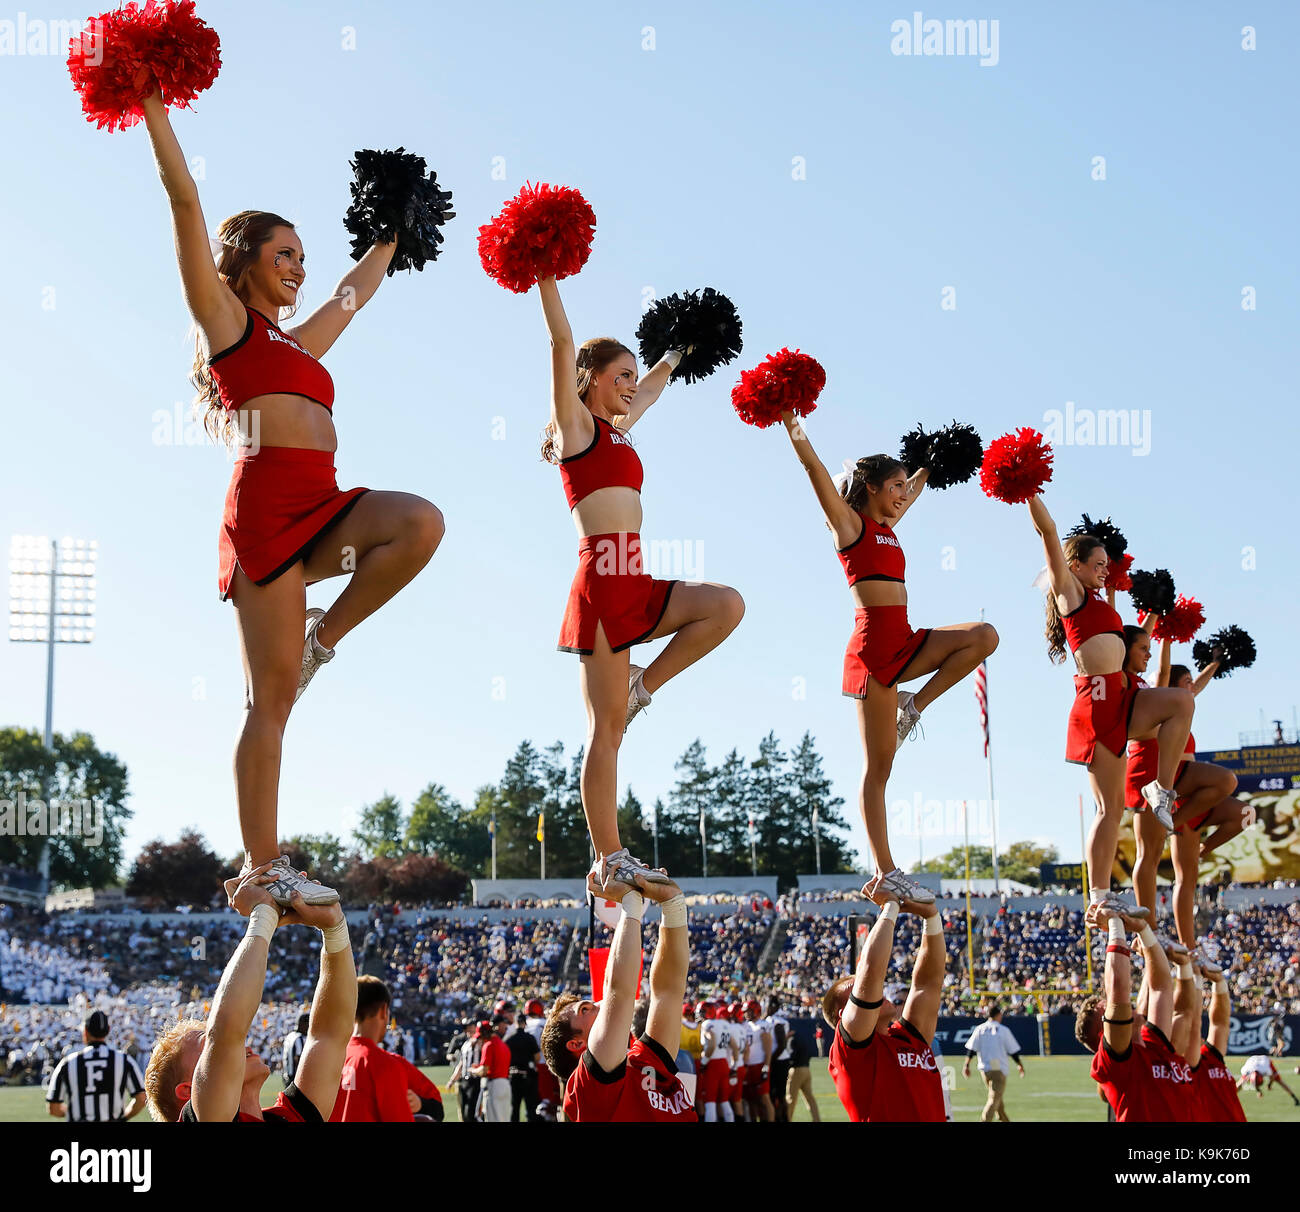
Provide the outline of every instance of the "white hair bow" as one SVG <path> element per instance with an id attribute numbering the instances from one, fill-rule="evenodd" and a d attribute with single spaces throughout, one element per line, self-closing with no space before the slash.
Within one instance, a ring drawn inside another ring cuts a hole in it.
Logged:
<path id="1" fill-rule="evenodd" d="M 1046 594 L 1051 590 L 1051 581 L 1049 567 L 1045 564 L 1036 575 L 1031 583 L 1033 587 L 1038 589 Z"/>
<path id="2" fill-rule="evenodd" d="M 843 471 L 832 477 L 832 481 L 837 491 L 843 497 L 846 487 L 851 481 L 856 468 L 856 460 L 843 459 L 842 464 Z"/>
<path id="3" fill-rule="evenodd" d="M 214 259 L 214 262 L 219 263 L 224 251 L 227 246 L 221 241 L 215 237 L 209 236 L 209 243 L 210 251 Z"/>

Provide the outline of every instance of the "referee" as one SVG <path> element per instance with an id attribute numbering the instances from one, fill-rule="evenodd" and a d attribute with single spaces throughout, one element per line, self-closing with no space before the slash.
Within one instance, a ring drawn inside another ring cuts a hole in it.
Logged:
<path id="1" fill-rule="evenodd" d="M 144 1108 L 146 1099 L 142 1077 L 136 1063 L 125 1053 L 108 1046 L 109 1022 L 104 1011 L 95 1010 L 84 1020 L 82 1034 L 87 1047 L 63 1057 L 51 1076 L 46 1098 L 50 1115 L 74 1122 L 97 1122 L 120 1121 L 132 1118 Z"/>
<path id="2" fill-rule="evenodd" d="M 286 1086 L 294 1080 L 307 1038 L 310 1025 L 310 1013 L 303 1013 L 298 1016 L 296 1030 L 289 1033 L 284 1040 L 282 1054 L 282 1066 L 283 1080 Z"/>

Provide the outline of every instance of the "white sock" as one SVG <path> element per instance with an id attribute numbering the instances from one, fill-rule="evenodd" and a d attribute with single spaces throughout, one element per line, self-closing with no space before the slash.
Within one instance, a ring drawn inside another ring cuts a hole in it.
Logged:
<path id="1" fill-rule="evenodd" d="M 734 1122 L 734 1113 L 731 1104 L 727 1102 L 717 1104 L 723 1122 Z"/>
<path id="2" fill-rule="evenodd" d="M 704 1112 L 704 1122 L 716 1122 L 718 1118 L 717 1103 L 705 1103 L 703 1108 Z"/>

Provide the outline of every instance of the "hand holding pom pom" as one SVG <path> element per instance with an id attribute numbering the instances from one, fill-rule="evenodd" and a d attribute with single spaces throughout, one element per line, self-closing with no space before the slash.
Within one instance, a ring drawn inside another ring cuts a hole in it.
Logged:
<path id="1" fill-rule="evenodd" d="M 1198 668 L 1203 670 L 1214 660 L 1219 660 L 1219 666 L 1214 675 L 1215 680 L 1230 675 L 1235 669 L 1251 667 L 1256 658 L 1256 649 L 1252 638 L 1242 629 L 1235 625 L 1230 625 L 1213 634 L 1208 641 L 1197 641 L 1193 646 L 1193 658 Z"/>
<path id="2" fill-rule="evenodd" d="M 984 452 L 981 439 L 973 427 L 954 421 L 951 425 L 939 431 L 927 434 L 919 424 L 901 440 L 899 459 L 911 474 L 923 466 L 929 469 L 928 486 L 940 490 L 965 482 L 974 476 L 980 467 Z"/>
<path id="3" fill-rule="evenodd" d="M 744 372 L 732 391 L 733 407 L 744 422 L 763 429 L 780 421 L 782 412 L 789 411 L 798 416 L 807 416 L 815 409 L 817 399 L 826 382 L 825 371 L 814 358 L 785 348 L 768 357 L 758 367 Z"/>
<path id="4" fill-rule="evenodd" d="M 648 367 L 654 366 L 669 349 L 684 351 L 682 360 L 671 375 L 671 380 L 692 383 L 706 377 L 722 366 L 734 360 L 741 350 L 741 322 L 734 306 L 728 298 L 709 286 L 700 291 L 689 291 L 657 300 L 644 314 L 636 333 L 643 362 Z"/>
<path id="5" fill-rule="evenodd" d="M 980 485 L 986 495 L 1011 504 L 1024 503 L 1038 495 L 1045 484 L 1051 480 L 1053 452 L 1040 433 L 1026 426 L 1015 433 L 1006 434 L 992 442 L 985 452 L 980 471 Z"/>
<path id="6" fill-rule="evenodd" d="M 1153 637 L 1158 640 L 1168 639 L 1174 642 L 1183 643 L 1190 642 L 1205 621 L 1203 607 L 1198 601 L 1180 594 L 1171 610 L 1160 617 L 1154 628 Z"/>
<path id="7" fill-rule="evenodd" d="M 1140 610 L 1162 616 L 1169 614 L 1175 607 L 1175 585 L 1171 575 L 1167 570 L 1159 569 L 1153 572 L 1137 570 L 1130 573 L 1131 585 L 1129 591 L 1132 601 Z"/>
<path id="8" fill-rule="evenodd" d="M 158 88 L 167 106 L 188 107 L 191 101 L 214 82 L 221 65 L 219 36 L 197 17 L 193 0 L 150 0 L 142 7 L 133 2 L 91 19 L 86 29 L 70 41 L 67 66 L 88 121 L 111 131 L 133 126 L 143 118 L 143 101 Z"/>
<path id="9" fill-rule="evenodd" d="M 1067 537 L 1082 535 L 1091 535 L 1101 541 L 1111 563 L 1118 563 L 1127 551 L 1127 540 L 1120 530 L 1113 523 L 1109 517 L 1094 521 L 1085 512 L 1080 523 L 1069 531 Z M 1111 582 L 1109 587 L 1122 588 Z"/>
<path id="10" fill-rule="evenodd" d="M 351 187 L 352 200 L 343 223 L 352 237 L 351 259 L 358 260 L 376 243 L 398 242 L 387 272 L 388 277 L 399 270 L 422 270 L 426 262 L 435 260 L 443 239 L 440 227 L 453 217 L 450 192 L 439 188 L 435 172 L 426 173 L 426 160 L 399 147 L 396 151 L 359 150 L 351 164 L 356 175 Z"/>
<path id="11" fill-rule="evenodd" d="M 579 191 L 570 187 L 526 183 L 517 196 L 507 202 L 498 216 L 479 229 L 478 253 L 485 271 L 507 289 L 515 293 L 525 293 L 540 280 L 553 275 L 558 281 L 578 273 L 589 258 L 595 227 L 595 213 Z"/>

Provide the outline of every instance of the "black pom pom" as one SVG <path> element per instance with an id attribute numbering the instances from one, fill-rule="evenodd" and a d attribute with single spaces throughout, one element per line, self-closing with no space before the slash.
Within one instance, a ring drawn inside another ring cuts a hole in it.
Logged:
<path id="1" fill-rule="evenodd" d="M 397 248 L 386 273 L 390 276 L 398 270 L 422 270 L 426 262 L 436 260 L 443 237 L 439 228 L 453 217 L 450 192 L 438 188 L 435 172 L 427 172 L 425 159 L 399 148 L 395 151 L 358 150 L 351 164 L 356 176 L 351 186 L 352 202 L 345 216 L 344 226 L 352 236 L 351 259 L 360 260 L 373 244 L 397 239 Z"/>
<path id="2" fill-rule="evenodd" d="M 1140 610 L 1158 615 L 1166 615 L 1175 606 L 1175 585 L 1171 574 L 1167 570 L 1159 569 L 1153 572 L 1134 570 L 1130 575 L 1132 586 L 1129 592 L 1133 602 Z"/>
<path id="3" fill-rule="evenodd" d="M 927 481 L 929 487 L 940 490 L 968 481 L 979 472 L 984 454 L 982 440 L 974 427 L 955 421 L 932 436 L 930 456 L 930 474 Z"/>
<path id="4" fill-rule="evenodd" d="M 643 362 L 647 368 L 656 365 L 668 349 L 682 350 L 683 356 L 670 380 L 691 383 L 704 378 L 737 357 L 742 347 L 740 318 L 732 302 L 713 288 L 707 287 L 659 299 L 646 311 L 636 331 Z"/>
<path id="5" fill-rule="evenodd" d="M 1242 629 L 1235 625 L 1230 625 L 1211 635 L 1208 640 L 1200 640 L 1193 644 L 1193 658 L 1198 668 L 1203 670 L 1215 659 L 1217 650 L 1219 666 L 1214 675 L 1215 679 L 1229 675 L 1236 669 L 1249 667 L 1255 662 L 1256 650 L 1253 639 Z"/>
<path id="6" fill-rule="evenodd" d="M 904 435 L 900 442 L 899 460 L 905 467 L 909 476 L 915 473 L 918 469 L 931 466 L 932 444 L 936 434 L 928 432 L 918 423 L 915 429 Z"/>
<path id="7" fill-rule="evenodd" d="M 1080 523 L 1069 531 L 1067 537 L 1082 535 L 1090 535 L 1100 540 L 1110 562 L 1118 562 L 1127 551 L 1127 539 L 1108 517 L 1094 521 L 1085 512 Z"/>

